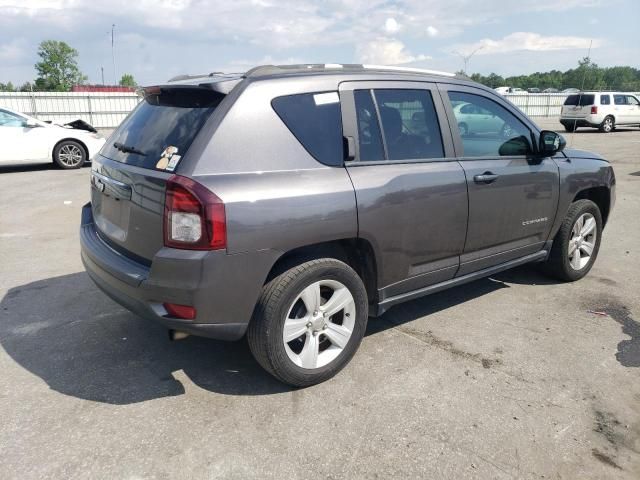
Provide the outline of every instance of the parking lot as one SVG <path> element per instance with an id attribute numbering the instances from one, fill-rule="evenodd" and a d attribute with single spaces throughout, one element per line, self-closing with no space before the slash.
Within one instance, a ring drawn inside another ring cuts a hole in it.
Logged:
<path id="1" fill-rule="evenodd" d="M 617 178 L 617 199 L 595 267 L 583 281 L 563 285 L 540 275 L 534 267 L 520 268 L 396 307 L 369 323 L 367 335 L 353 361 L 336 378 L 312 388 L 292 390 L 273 379 L 255 363 L 245 342 L 227 343 L 192 337 L 172 344 L 163 328 L 134 316 L 103 295 L 85 275 L 79 256 L 78 231 L 81 207 L 89 198 L 89 168 L 66 172 L 45 166 L 0 169 L 0 475 L 1 479 L 82 478 L 392 478 L 565 478 L 569 479 L 640 478 L 640 128 L 627 128 L 607 135 L 585 129 L 566 136 L 569 147 L 597 151 L 613 163 Z M 542 127 L 559 128 L 557 121 L 545 120 Z"/>

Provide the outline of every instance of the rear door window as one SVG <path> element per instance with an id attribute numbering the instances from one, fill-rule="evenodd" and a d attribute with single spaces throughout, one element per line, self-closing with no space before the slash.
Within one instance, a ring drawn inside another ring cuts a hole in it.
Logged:
<path id="1" fill-rule="evenodd" d="M 603 105 L 610 105 L 610 95 L 601 95 L 600 98 L 600 104 Z"/>
<path id="2" fill-rule="evenodd" d="M 614 95 L 614 104 L 617 105 L 625 105 L 627 104 L 625 95 Z"/>
<path id="3" fill-rule="evenodd" d="M 321 163 L 332 166 L 339 166 L 343 164 L 344 154 L 341 113 L 338 92 L 319 92 L 291 95 L 279 97 L 272 100 L 272 107 L 287 127 L 308 152 Z"/>
<path id="4" fill-rule="evenodd" d="M 148 88 L 144 99 L 124 121 L 111 137 L 109 142 L 103 147 L 101 154 L 116 161 L 144 168 L 165 170 L 167 164 L 166 159 L 184 156 L 200 129 L 225 96 L 206 88 L 190 87 Z"/>
<path id="5" fill-rule="evenodd" d="M 433 100 L 430 91 L 426 90 L 392 89 L 375 89 L 374 93 L 378 108 L 388 160 L 424 159 L 439 158 L 444 157 L 444 152 L 442 138 Z"/>

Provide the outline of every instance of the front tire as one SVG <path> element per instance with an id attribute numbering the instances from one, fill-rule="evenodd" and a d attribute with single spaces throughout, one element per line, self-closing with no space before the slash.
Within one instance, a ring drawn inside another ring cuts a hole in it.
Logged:
<path id="1" fill-rule="evenodd" d="M 87 155 L 83 146 L 78 142 L 71 140 L 65 140 L 56 145 L 53 152 L 53 159 L 57 166 L 63 169 L 76 169 L 83 166 L 87 159 Z"/>
<path id="2" fill-rule="evenodd" d="M 584 199 L 572 203 L 558 233 L 554 239 L 552 248 L 548 259 L 543 266 L 545 271 L 550 275 L 564 281 L 575 281 L 584 277 L 591 269 L 596 259 L 600 245 L 602 233 L 602 219 L 600 210 L 594 202 Z"/>
<path id="3" fill-rule="evenodd" d="M 345 263 L 334 259 L 325 258 L 306 262 L 290 269 L 268 282 L 264 287 L 247 332 L 249 346 L 255 358 L 264 369 L 283 382 L 296 387 L 304 387 L 320 383 L 334 376 L 350 361 L 358 348 L 365 333 L 368 316 L 368 301 L 366 291 L 362 281 L 355 271 Z"/>

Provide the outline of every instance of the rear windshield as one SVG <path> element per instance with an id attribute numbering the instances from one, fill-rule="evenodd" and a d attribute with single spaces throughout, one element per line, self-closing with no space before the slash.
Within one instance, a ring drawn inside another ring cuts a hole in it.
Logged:
<path id="1" fill-rule="evenodd" d="M 594 105 L 595 98 L 593 94 L 573 94 L 569 95 L 565 101 L 564 105 L 577 106 L 577 105 L 582 106 Z"/>
<path id="2" fill-rule="evenodd" d="M 186 153 L 198 132 L 224 97 L 224 95 L 204 88 L 182 87 L 174 87 L 149 91 L 141 102 L 112 135 L 108 143 L 102 149 L 101 154 L 116 161 L 140 167 L 151 169 L 166 170 L 169 161 L 173 158 L 174 162 Z"/>

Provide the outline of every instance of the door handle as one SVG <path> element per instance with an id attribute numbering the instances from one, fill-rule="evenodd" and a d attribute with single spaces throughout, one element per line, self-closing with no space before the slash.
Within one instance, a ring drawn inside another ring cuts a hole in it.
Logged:
<path id="1" fill-rule="evenodd" d="M 476 183 L 480 183 L 489 184 L 495 181 L 498 177 L 498 175 L 494 174 L 491 172 L 484 172 L 483 174 L 477 175 L 474 176 L 474 182 Z"/>

